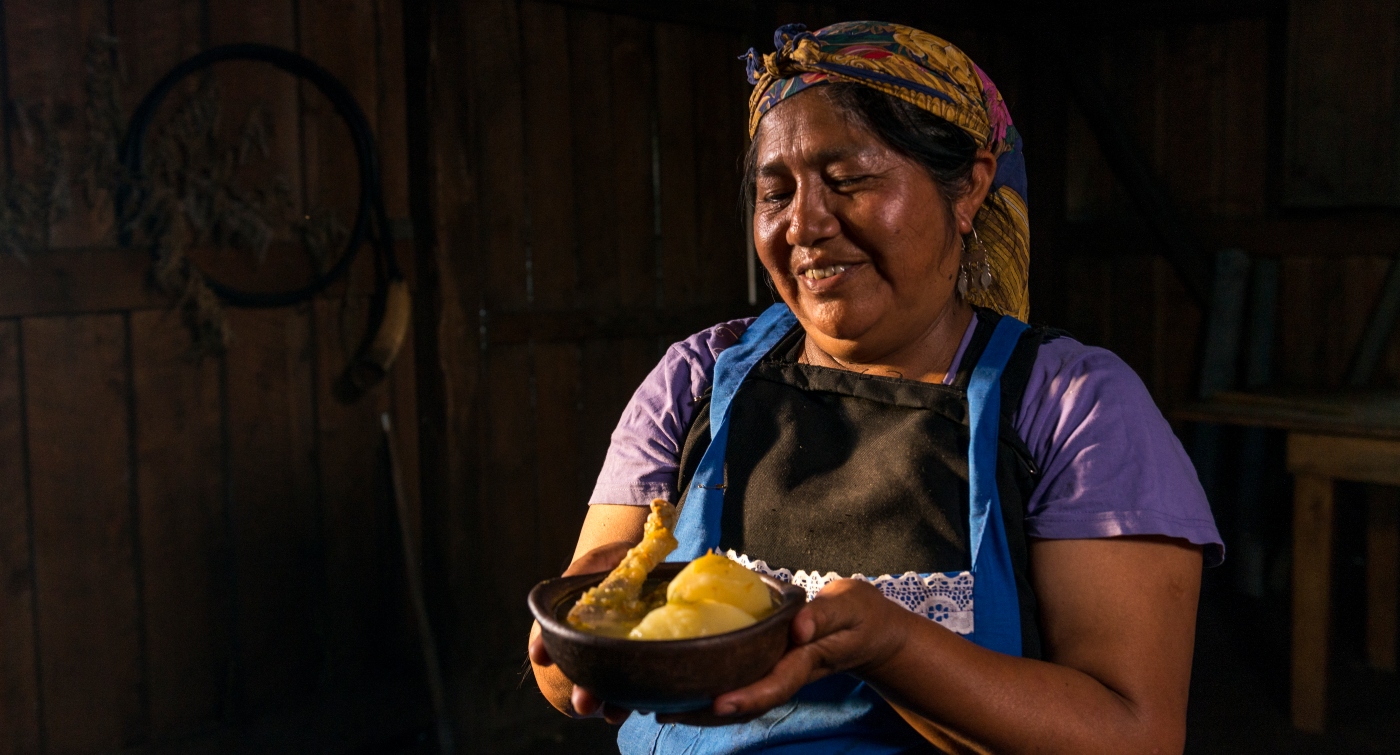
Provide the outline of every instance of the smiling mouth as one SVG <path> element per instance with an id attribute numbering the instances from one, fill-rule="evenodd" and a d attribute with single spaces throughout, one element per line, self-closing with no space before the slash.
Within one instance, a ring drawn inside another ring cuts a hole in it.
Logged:
<path id="1" fill-rule="evenodd" d="M 810 268 L 803 273 L 803 277 L 813 281 L 825 279 L 846 271 L 852 265 L 844 264 L 839 264 L 820 268 Z"/>

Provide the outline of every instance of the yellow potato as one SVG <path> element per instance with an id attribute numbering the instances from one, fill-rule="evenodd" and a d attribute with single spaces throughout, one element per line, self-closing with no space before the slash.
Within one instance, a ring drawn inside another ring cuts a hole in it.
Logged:
<path id="1" fill-rule="evenodd" d="M 715 553 L 709 553 L 693 561 L 677 574 L 668 587 L 667 602 L 679 602 L 696 603 L 706 599 L 737 607 L 757 619 L 767 616 L 773 609 L 771 592 L 757 574 L 725 556 Z"/>
<path id="2" fill-rule="evenodd" d="M 746 612 L 731 605 L 710 600 L 702 600 L 694 603 L 671 602 L 648 613 L 627 637 L 634 640 L 668 640 L 701 637 L 733 631 L 756 623 L 756 619 Z"/>

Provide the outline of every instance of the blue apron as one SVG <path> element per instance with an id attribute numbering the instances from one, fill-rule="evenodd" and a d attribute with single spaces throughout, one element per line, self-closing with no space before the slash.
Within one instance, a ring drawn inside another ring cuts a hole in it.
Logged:
<path id="1" fill-rule="evenodd" d="M 848 675 L 834 675 L 804 687 L 792 700 L 750 722 L 720 728 L 657 724 L 654 715 L 634 713 L 620 730 L 618 742 L 622 753 L 730 753 L 734 752 L 795 753 L 896 753 L 929 747 L 870 687 Z M 970 377 L 967 389 L 970 432 L 968 454 L 970 499 L 968 529 L 973 590 L 974 629 L 966 638 L 984 647 L 1014 656 L 1022 655 L 1022 628 L 1016 581 L 1001 511 L 996 482 L 1002 372 L 1027 325 L 1006 315 L 999 320 Z M 725 463 L 730 413 L 735 395 L 752 368 L 793 328 L 797 321 L 785 304 L 775 304 L 752 324 L 737 344 L 721 353 L 715 365 L 710 407 L 711 440 L 695 471 L 675 531 L 680 544 L 668 561 L 689 561 L 719 546 L 725 486 Z"/>

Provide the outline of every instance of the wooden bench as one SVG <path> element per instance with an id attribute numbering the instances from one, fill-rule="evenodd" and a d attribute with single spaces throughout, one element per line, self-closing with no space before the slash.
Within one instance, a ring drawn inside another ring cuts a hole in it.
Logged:
<path id="1" fill-rule="evenodd" d="M 1291 713 L 1295 728 L 1320 733 L 1325 726 L 1332 549 L 1334 530 L 1334 481 L 1343 479 L 1389 487 L 1373 491 L 1368 502 L 1366 553 L 1367 639 L 1368 661 L 1374 668 L 1396 670 L 1397 576 L 1400 571 L 1400 490 L 1400 392 L 1346 392 L 1300 395 L 1222 392 L 1207 401 L 1191 404 L 1172 414 L 1178 420 L 1280 429 L 1287 432 L 1287 465 L 1294 478 L 1293 511 Z"/>

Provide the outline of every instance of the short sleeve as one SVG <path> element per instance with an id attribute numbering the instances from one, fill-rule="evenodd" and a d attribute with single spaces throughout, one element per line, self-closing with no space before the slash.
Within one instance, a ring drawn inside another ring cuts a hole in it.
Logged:
<path id="1" fill-rule="evenodd" d="M 747 318 L 716 325 L 671 346 L 638 388 L 626 406 L 612 435 L 609 448 L 589 502 L 595 504 L 648 505 L 654 497 L 675 502 L 680 454 L 693 417 L 696 400 L 709 388 L 717 355 L 738 341 L 753 319 Z"/>
<path id="2" fill-rule="evenodd" d="M 1028 502 L 1025 523 L 1028 536 L 1049 539 L 1099 538 L 1126 535 L 1160 535 L 1184 539 L 1203 547 L 1207 566 L 1221 563 L 1225 551 L 1205 494 L 1188 456 L 1138 376 L 1119 357 L 1104 349 L 1085 346 L 1070 338 L 1057 338 L 1042 345 L 1015 424 L 1044 475 Z"/>

